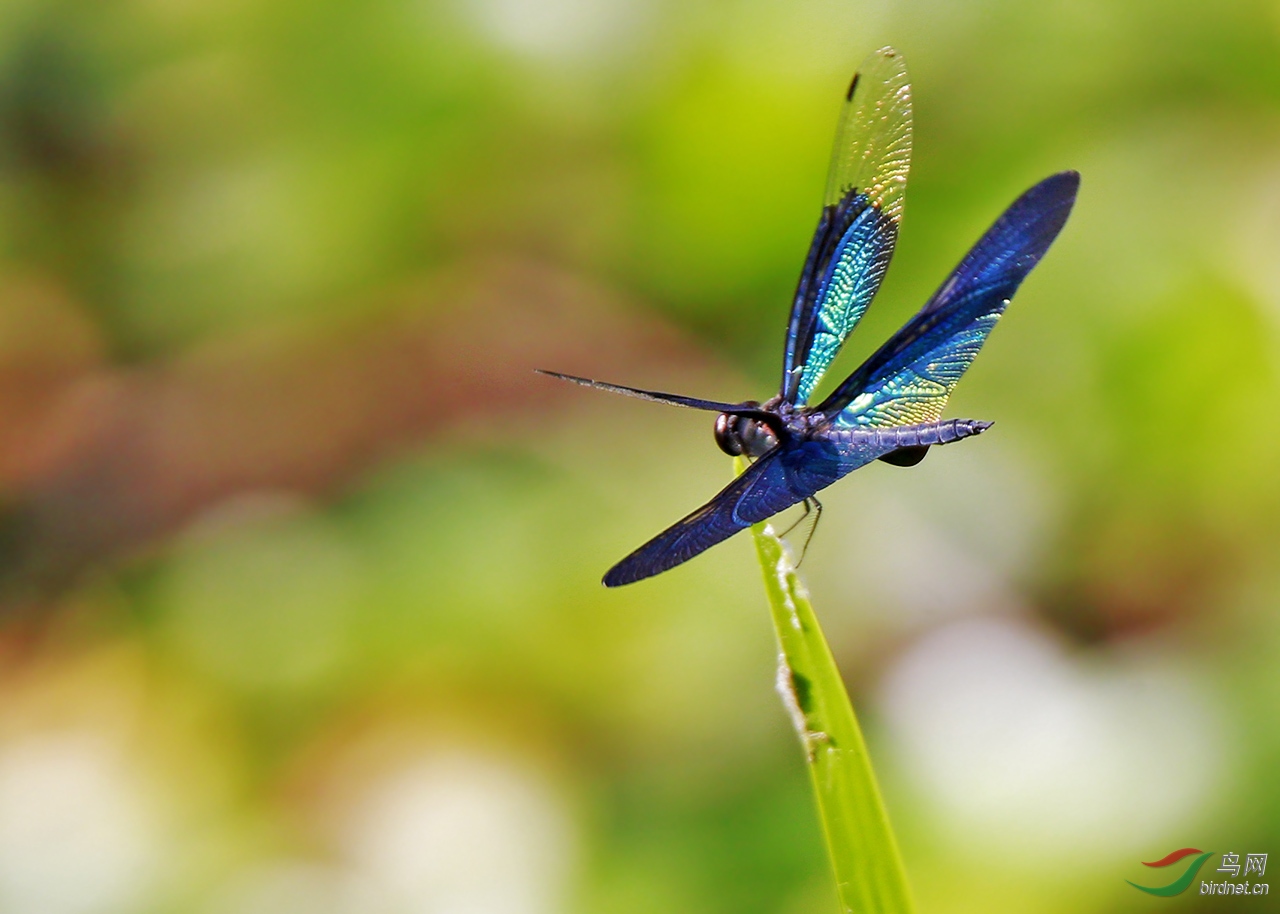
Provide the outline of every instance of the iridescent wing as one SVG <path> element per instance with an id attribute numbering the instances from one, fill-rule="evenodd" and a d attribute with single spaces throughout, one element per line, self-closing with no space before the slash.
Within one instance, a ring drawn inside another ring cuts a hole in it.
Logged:
<path id="1" fill-rule="evenodd" d="M 951 392 L 980 349 L 1021 282 L 1043 256 L 1064 225 L 1074 203 L 1080 176 L 1072 170 L 1051 176 L 1025 192 L 993 224 L 924 307 L 816 408 L 829 420 L 842 427 L 883 427 L 937 421 Z"/>
<path id="2" fill-rule="evenodd" d="M 602 582 L 609 587 L 624 585 L 658 574 L 684 562 L 741 531 L 804 500 L 851 470 L 837 446 L 825 440 L 806 440 L 776 447 L 760 458 L 707 503 L 628 555 L 607 572 Z"/>
<path id="3" fill-rule="evenodd" d="M 892 48 L 883 48 L 870 56 L 851 82 L 836 133 L 822 214 L 798 284 L 789 321 L 781 393 L 784 398 L 801 406 L 806 401 L 878 290 L 893 252 L 901 220 L 911 147 L 911 112 L 910 89 L 903 57 Z"/>

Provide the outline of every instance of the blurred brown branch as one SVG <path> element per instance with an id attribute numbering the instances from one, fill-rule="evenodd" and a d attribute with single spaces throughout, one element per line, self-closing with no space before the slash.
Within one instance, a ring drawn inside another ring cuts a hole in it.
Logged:
<path id="1" fill-rule="evenodd" d="M 85 570 L 157 543 L 208 506 L 240 492 L 280 488 L 321 496 L 338 492 L 364 471 L 402 450 L 470 437 L 506 437 L 580 392 L 533 375 L 532 368 L 546 366 L 624 378 L 650 378 L 668 368 L 707 361 L 671 329 L 630 309 L 603 288 L 541 263 L 497 260 L 469 264 L 413 287 L 389 293 L 374 311 L 385 316 L 360 326 L 321 334 L 287 327 L 222 339 L 169 361 L 125 368 L 103 362 L 82 320 L 62 319 L 64 340 L 7 359 L 0 352 L 0 477 L 8 496 L 0 579 L 0 602 L 26 601 L 61 589 Z M 73 313 L 49 289 L 27 288 L 16 322 L 29 321 L 27 314 Z"/>

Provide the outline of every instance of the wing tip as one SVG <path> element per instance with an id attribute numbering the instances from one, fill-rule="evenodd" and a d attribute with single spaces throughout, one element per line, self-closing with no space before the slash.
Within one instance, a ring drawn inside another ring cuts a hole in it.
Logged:
<path id="1" fill-rule="evenodd" d="M 871 53 L 855 73 L 846 91 L 845 100 L 851 101 L 863 71 L 868 69 L 875 63 L 881 60 L 891 61 L 902 56 L 894 47 L 886 45 Z"/>
<path id="2" fill-rule="evenodd" d="M 1079 172 L 1074 170 L 1065 170 L 1044 178 L 1025 191 L 1011 204 L 997 221 L 996 225 L 1029 230 L 1044 240 L 1044 249 L 1053 241 L 1064 226 L 1075 204 L 1081 179 Z M 1043 254 L 1042 249 L 1036 258 Z"/>
<path id="3" fill-rule="evenodd" d="M 625 559 L 608 570 L 602 578 L 602 585 L 607 588 L 614 588 L 633 583 L 648 575 L 636 575 L 633 569 L 628 568 Z"/>
<path id="4" fill-rule="evenodd" d="M 585 386 L 590 386 L 593 382 L 589 379 L 583 377 L 571 375 L 552 370 L 537 368 L 531 370 L 536 374 Z"/>
<path id="5" fill-rule="evenodd" d="M 1038 183 L 1033 189 L 1049 192 L 1068 200 L 1074 201 L 1079 189 L 1081 178 L 1080 173 L 1073 169 L 1068 169 L 1049 176 Z"/>
<path id="6" fill-rule="evenodd" d="M 1056 180 L 1066 185 L 1068 185 L 1077 190 L 1081 181 L 1081 175 L 1079 171 L 1074 169 L 1068 169 L 1057 173 L 1050 178 Z"/>
<path id="7" fill-rule="evenodd" d="M 845 97 L 846 102 L 851 101 L 862 74 L 878 69 L 878 65 L 889 64 L 899 76 L 905 78 L 905 62 L 901 53 L 894 47 L 887 45 L 869 54 L 855 73 L 848 87 Z"/>

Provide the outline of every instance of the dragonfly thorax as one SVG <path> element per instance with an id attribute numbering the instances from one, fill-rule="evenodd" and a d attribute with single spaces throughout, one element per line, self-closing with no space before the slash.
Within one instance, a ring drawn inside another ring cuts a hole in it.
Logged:
<path id="1" fill-rule="evenodd" d="M 743 456 L 758 458 L 777 445 L 777 436 L 770 426 L 760 419 L 729 413 L 721 413 L 716 420 L 714 430 L 715 438 L 718 445 L 724 452 L 732 456 Z M 750 401 L 742 405 L 759 409 L 759 404 Z"/>

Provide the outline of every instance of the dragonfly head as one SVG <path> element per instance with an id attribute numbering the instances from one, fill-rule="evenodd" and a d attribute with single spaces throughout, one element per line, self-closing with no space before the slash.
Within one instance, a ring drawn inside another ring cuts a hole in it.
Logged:
<path id="1" fill-rule="evenodd" d="M 726 453 L 732 456 L 760 457 L 776 445 L 778 441 L 777 435 L 768 423 L 759 418 L 727 412 L 719 415 L 716 420 L 714 430 L 717 445 Z M 756 410 L 760 410 L 760 404 L 754 401 L 747 401 L 741 405 Z"/>

